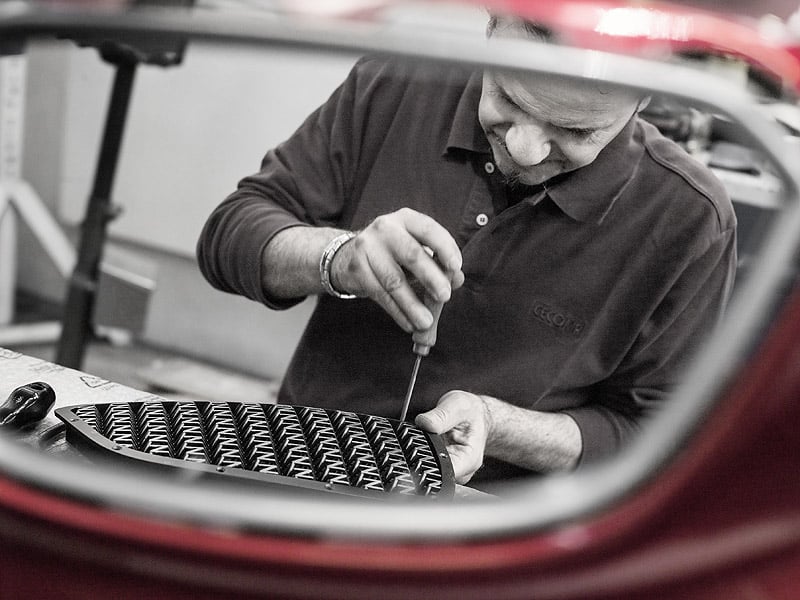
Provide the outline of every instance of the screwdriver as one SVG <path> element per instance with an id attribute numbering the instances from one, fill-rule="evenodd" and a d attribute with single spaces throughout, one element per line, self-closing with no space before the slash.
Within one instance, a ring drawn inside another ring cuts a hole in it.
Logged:
<path id="1" fill-rule="evenodd" d="M 412 337 L 413 344 L 412 351 L 416 356 L 409 384 L 404 401 L 400 416 L 400 421 L 405 421 L 416 381 L 422 358 L 428 355 L 436 341 L 438 322 L 443 306 L 443 302 L 434 300 L 430 295 L 425 294 L 424 298 L 424 302 L 431 312 L 433 316 L 433 323 L 428 329 L 421 331 L 415 331 Z"/>

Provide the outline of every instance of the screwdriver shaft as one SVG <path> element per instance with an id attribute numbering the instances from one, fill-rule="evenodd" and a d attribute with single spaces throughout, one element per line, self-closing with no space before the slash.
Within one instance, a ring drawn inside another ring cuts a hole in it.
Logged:
<path id="1" fill-rule="evenodd" d="M 400 421 L 405 421 L 410 404 L 410 402 L 414 389 L 422 357 L 423 356 L 417 353 L 413 369 L 400 416 Z"/>
<path id="2" fill-rule="evenodd" d="M 426 293 L 424 296 L 424 303 L 431 312 L 433 319 L 431 326 L 427 329 L 422 331 L 415 331 L 412 337 L 413 345 L 412 349 L 416 357 L 409 384 L 404 401 L 400 416 L 400 421 L 405 421 L 414 389 L 422 357 L 427 355 L 436 342 L 438 323 L 443 307 L 443 302 L 436 300 L 430 295 Z M 433 258 L 433 252 L 429 247 L 424 247 L 428 254 Z"/>

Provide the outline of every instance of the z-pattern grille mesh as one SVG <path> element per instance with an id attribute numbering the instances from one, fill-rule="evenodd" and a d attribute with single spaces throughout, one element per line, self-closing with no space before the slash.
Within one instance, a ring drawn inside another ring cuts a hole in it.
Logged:
<path id="1" fill-rule="evenodd" d="M 375 416 L 307 407 L 261 404 L 190 401 L 149 401 L 142 402 L 84 405 L 60 409 L 57 413 L 74 431 L 76 419 L 115 446 L 162 458 L 214 465 L 222 470 L 237 469 L 282 478 L 319 482 L 329 489 L 334 485 L 378 492 L 435 497 L 452 488 L 452 474 L 445 452 L 438 450 L 429 435 L 411 424 Z"/>

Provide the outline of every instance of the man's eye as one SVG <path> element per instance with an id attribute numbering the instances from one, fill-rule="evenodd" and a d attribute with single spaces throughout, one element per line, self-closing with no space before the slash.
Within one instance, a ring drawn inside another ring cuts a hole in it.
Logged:
<path id="1" fill-rule="evenodd" d="M 507 95 L 503 91 L 498 90 L 496 94 L 499 99 L 504 103 L 514 108 L 519 108 L 517 104 Z"/>
<path id="2" fill-rule="evenodd" d="M 577 137 L 581 137 L 583 138 L 588 137 L 593 134 L 597 130 L 589 128 L 565 128 L 564 130 L 571 135 Z"/>

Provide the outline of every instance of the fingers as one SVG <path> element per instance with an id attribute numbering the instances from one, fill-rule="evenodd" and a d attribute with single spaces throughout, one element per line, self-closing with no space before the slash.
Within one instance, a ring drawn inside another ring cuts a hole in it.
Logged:
<path id="1" fill-rule="evenodd" d="M 430 217 L 409 209 L 401 209 L 393 213 L 378 217 L 339 252 L 333 266 L 341 288 L 374 300 L 407 332 L 429 329 L 433 322 L 432 312 L 423 304 L 420 294 L 414 292 L 413 283 L 418 282 L 426 293 L 438 301 L 447 302 L 453 290 L 463 284 L 462 262 L 460 250 L 449 232 Z M 435 258 L 426 253 L 426 245 L 433 251 Z"/>
<path id="2" fill-rule="evenodd" d="M 411 250 L 407 251 L 405 256 L 399 256 L 392 246 L 388 247 L 381 245 L 373 253 L 366 252 L 365 256 L 371 270 L 380 286 L 377 290 L 378 295 L 375 299 L 381 304 L 390 302 L 397 306 L 412 327 L 409 331 L 429 328 L 433 322 L 433 317 L 429 309 L 421 302 L 422 298 L 414 291 L 410 280 L 403 269 L 408 269 L 409 260 L 408 255 L 413 254 Z M 417 248 L 432 264 L 430 268 L 438 272 L 439 278 L 443 277 L 437 266 L 427 255 L 422 247 L 413 239 L 403 241 L 409 246 Z M 449 286 L 445 280 L 447 288 L 447 298 L 449 299 Z M 415 257 L 411 261 L 421 260 Z"/>
<path id="3" fill-rule="evenodd" d="M 425 250 L 421 253 L 414 243 L 408 250 L 408 255 L 397 257 L 404 261 L 404 265 L 424 286 L 430 295 L 437 300 L 445 302 L 450 298 L 451 289 L 456 289 L 463 284 L 462 259 L 460 249 L 448 231 L 432 218 L 409 209 L 402 209 L 398 214 L 412 237 L 419 243 L 431 249 L 435 260 Z"/>
<path id="4" fill-rule="evenodd" d="M 433 219 L 410 209 L 402 209 L 391 214 L 376 218 L 365 232 L 372 235 L 383 241 L 394 263 L 409 273 L 410 277 L 420 282 L 428 294 L 437 301 L 444 302 L 449 300 L 453 286 L 453 279 L 459 286 L 463 281 L 461 254 L 457 244 L 448 231 Z M 395 270 L 387 266 L 389 275 L 396 275 Z M 426 251 L 425 246 L 431 249 L 433 257 Z"/>
<path id="5" fill-rule="evenodd" d="M 352 283 L 344 283 L 348 289 L 358 290 L 356 294 L 370 298 L 382 307 L 402 329 L 409 333 L 420 327 L 430 326 L 431 314 L 419 303 L 411 290 L 404 274 L 383 244 L 379 243 L 362 233 L 349 244 L 352 248 L 352 255 L 348 263 L 346 276 Z"/>
<path id="6" fill-rule="evenodd" d="M 416 424 L 423 429 L 443 436 L 454 470 L 456 483 L 466 483 L 482 465 L 487 437 L 485 406 L 480 397 L 466 392 L 452 391 L 444 395 L 434 409 L 416 416 Z"/>
<path id="7" fill-rule="evenodd" d="M 464 452 L 450 450 L 453 447 L 447 447 L 449 452 L 454 472 L 454 478 L 455 482 L 462 485 L 468 483 L 473 476 L 482 467 L 482 458 L 478 461 L 477 455 Z M 462 447 L 456 447 L 459 449 Z"/>

